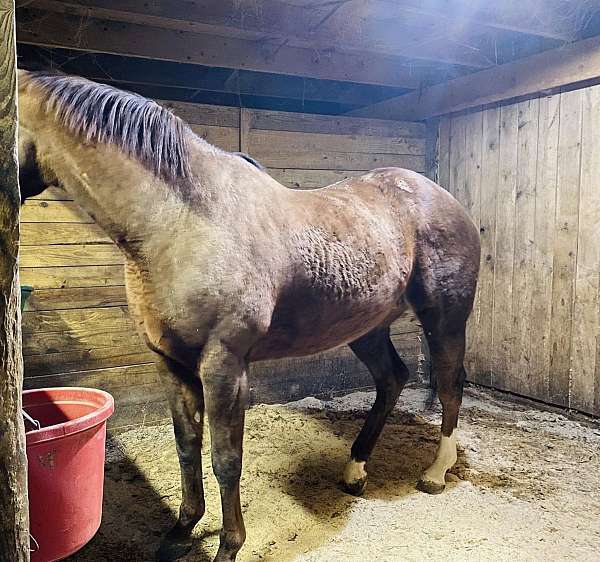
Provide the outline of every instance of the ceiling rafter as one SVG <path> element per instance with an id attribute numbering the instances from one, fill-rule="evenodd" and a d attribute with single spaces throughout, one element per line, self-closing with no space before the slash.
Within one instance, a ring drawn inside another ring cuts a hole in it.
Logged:
<path id="1" fill-rule="evenodd" d="M 110 0 L 37 0 L 35 4 L 37 9 L 166 28 L 248 38 L 267 38 L 284 42 L 288 45 L 306 48 L 331 49 L 347 52 L 369 52 L 483 69 L 494 64 L 494 50 L 480 30 L 474 33 L 462 28 L 462 41 L 454 41 L 449 26 L 430 17 L 424 28 L 416 24 L 424 18 L 419 14 L 408 21 L 405 10 L 399 12 L 393 20 L 376 19 L 389 12 L 384 2 L 376 2 L 378 10 L 370 12 L 373 2 L 358 3 L 354 0 L 337 0 L 303 6 L 295 6 L 271 0 L 202 0 L 194 2 L 162 1 L 146 5 L 134 0 L 123 0 L 117 4 Z"/>
<path id="2" fill-rule="evenodd" d="M 390 119 L 404 119 L 423 120 L 434 117 L 515 98 L 523 97 L 569 85 L 600 80 L 600 36 L 596 36 L 572 43 L 562 48 L 547 51 L 510 63 L 470 74 L 417 91 L 383 101 L 361 109 L 349 112 L 350 116 Z"/>
<path id="3" fill-rule="evenodd" d="M 261 39 L 244 39 L 154 27 L 145 25 L 96 19 L 91 17 L 52 12 L 46 12 L 26 7 L 17 11 L 17 40 L 22 43 L 51 47 L 61 47 L 81 51 L 110 53 L 130 56 L 229 68 L 239 68 L 274 73 L 414 89 L 442 70 L 432 66 L 419 66 L 400 58 L 368 53 L 345 53 L 332 50 L 327 51 L 282 45 L 274 47 Z"/>
<path id="4" fill-rule="evenodd" d="M 577 39 L 593 11 L 591 3 L 586 0 L 505 0 L 501 2 L 491 2 L 487 0 L 376 0 L 381 4 L 387 4 L 388 12 L 393 15 L 408 13 L 442 22 L 451 28 L 462 24 L 475 25 L 487 30 L 493 29 L 543 37 L 563 41 L 572 41 Z"/>
<path id="5" fill-rule="evenodd" d="M 348 106 L 346 111 L 395 95 L 400 95 L 408 90 L 344 82 L 326 81 L 294 76 L 289 76 L 232 69 L 202 67 L 194 65 L 95 53 L 88 53 L 20 44 L 18 52 L 20 66 L 31 69 L 54 68 L 68 73 L 81 75 L 96 81 L 105 82 L 130 89 L 142 88 L 167 89 L 183 97 L 205 92 L 286 100 L 296 100 L 300 102 L 325 102 Z"/>

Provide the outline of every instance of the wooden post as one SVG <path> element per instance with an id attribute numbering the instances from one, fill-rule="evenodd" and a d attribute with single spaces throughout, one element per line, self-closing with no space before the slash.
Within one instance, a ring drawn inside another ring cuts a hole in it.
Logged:
<path id="1" fill-rule="evenodd" d="M 0 0 L 0 561 L 5 562 L 23 562 L 29 560 L 29 527 L 27 485 L 27 462 L 25 450 L 25 433 L 21 410 L 21 400 L 23 371 L 20 318 L 20 293 L 17 264 L 19 245 L 19 223 L 20 197 L 18 181 L 16 146 L 17 121 L 16 90 L 15 6 L 13 0 Z"/>

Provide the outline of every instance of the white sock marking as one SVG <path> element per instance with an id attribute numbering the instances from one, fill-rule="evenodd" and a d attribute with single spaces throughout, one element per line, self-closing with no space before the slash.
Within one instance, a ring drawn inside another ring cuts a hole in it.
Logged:
<path id="1" fill-rule="evenodd" d="M 343 475 L 344 481 L 347 484 L 353 484 L 366 477 L 367 473 L 365 469 L 365 461 L 356 461 L 353 459 L 346 464 Z"/>
<path id="2" fill-rule="evenodd" d="M 445 473 L 456 463 L 457 457 L 456 435 L 457 431 L 455 428 L 449 437 L 442 435 L 439 444 L 434 463 L 426 470 L 423 476 L 423 480 L 434 482 L 441 485 L 445 485 Z"/>

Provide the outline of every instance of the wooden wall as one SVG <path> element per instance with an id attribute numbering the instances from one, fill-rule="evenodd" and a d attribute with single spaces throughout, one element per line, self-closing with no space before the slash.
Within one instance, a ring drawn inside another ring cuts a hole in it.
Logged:
<path id="1" fill-rule="evenodd" d="M 594 414 L 600 413 L 600 85 L 441 119 L 439 131 L 439 181 L 465 205 L 480 228 L 482 243 L 481 273 L 475 309 L 469 325 L 468 370 L 472 381 Z"/>
<path id="2" fill-rule="evenodd" d="M 106 389 L 115 395 L 118 407 L 110 423 L 113 428 L 165 420 L 168 413 L 151 354 L 137 336 L 127 312 L 122 268 L 123 258 L 120 252 L 86 214 L 60 190 L 50 190 L 24 205 L 22 214 L 21 283 L 34 286 L 34 291 L 23 316 L 26 388 L 62 385 L 81 385 Z M 263 111 L 170 102 L 162 102 L 189 123 L 196 132 L 210 142 L 227 150 L 244 150 L 266 165 L 274 177 L 290 187 L 313 187 L 322 186 L 379 166 L 402 166 L 420 171 L 424 170 L 424 128 L 421 124 Z M 251 370 L 253 401 L 279 401 L 371 385 L 370 377 L 346 347 L 313 357 L 258 364 Z M 414 319 L 409 318 L 394 325 L 394 342 L 415 372 L 420 353 L 420 330 Z"/>

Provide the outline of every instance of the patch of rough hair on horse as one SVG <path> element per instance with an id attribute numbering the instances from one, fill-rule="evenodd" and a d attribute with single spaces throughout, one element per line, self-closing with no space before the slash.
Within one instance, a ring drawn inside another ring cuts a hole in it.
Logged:
<path id="1" fill-rule="evenodd" d="M 340 240 L 335 234 L 330 234 L 317 227 L 310 227 L 295 235 L 296 244 L 312 287 L 320 291 L 330 298 L 336 300 L 373 293 L 385 267 L 385 255 L 380 252 L 373 255 L 365 249 L 358 250 Z"/>
<path id="2" fill-rule="evenodd" d="M 401 177 L 399 168 L 389 168 L 372 171 L 360 177 L 362 181 L 375 181 L 378 188 L 384 193 L 388 191 L 392 192 L 398 188 L 409 193 L 413 193 L 413 190 L 405 179 Z"/>

